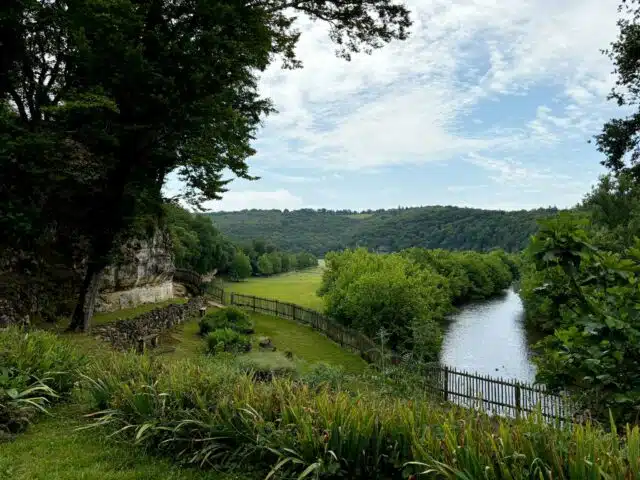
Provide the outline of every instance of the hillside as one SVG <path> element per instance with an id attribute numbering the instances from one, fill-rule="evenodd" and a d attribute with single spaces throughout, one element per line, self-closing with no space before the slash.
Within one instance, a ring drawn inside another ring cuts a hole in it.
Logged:
<path id="1" fill-rule="evenodd" d="M 237 212 L 212 212 L 208 213 L 219 230 L 234 241 L 247 242 L 257 238 L 261 238 L 283 250 L 308 251 L 318 255 L 348 247 L 363 246 L 381 251 L 393 251 L 416 246 L 428 248 L 463 249 L 484 251 L 499 247 L 511 252 L 523 249 L 529 238 L 537 229 L 536 219 L 557 213 L 557 209 L 545 209 L 513 211 L 486 210 L 446 206 L 431 206 L 360 212 L 303 209 L 291 211 L 269 210 L 245 210 Z"/>

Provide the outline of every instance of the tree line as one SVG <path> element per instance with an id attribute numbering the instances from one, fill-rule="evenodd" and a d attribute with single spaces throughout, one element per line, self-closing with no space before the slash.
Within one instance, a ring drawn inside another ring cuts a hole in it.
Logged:
<path id="1" fill-rule="evenodd" d="M 537 380 L 556 390 L 573 393 L 592 415 L 608 424 L 630 422 L 637 423 L 640 404 L 640 252 L 640 111 L 638 105 L 640 95 L 640 0 L 622 2 L 618 37 L 607 52 L 614 65 L 617 81 L 611 97 L 632 112 L 626 117 L 609 120 L 596 138 L 597 149 L 605 155 L 602 163 L 609 171 L 572 212 L 565 212 L 543 222 L 524 253 L 520 294 L 524 302 L 529 324 L 545 333 L 546 337 L 536 345 Z"/>
<path id="2" fill-rule="evenodd" d="M 295 53 L 301 33 L 297 23 L 300 15 L 326 23 L 337 54 L 348 61 L 353 53 L 379 48 L 392 41 L 406 39 L 411 22 L 408 7 L 390 0 L 275 0 L 247 1 L 210 0 L 202 1 L 98 0 L 90 2 L 79 0 L 9 0 L 7 8 L 0 9 L 0 170 L 3 174 L 0 184 L 0 294 L 20 315 L 38 312 L 45 308 L 58 309 L 60 289 L 76 297 L 69 329 L 89 330 L 101 275 L 120 245 L 138 234 L 136 225 L 157 225 L 165 201 L 161 191 L 170 173 L 177 173 L 184 186 L 179 196 L 194 205 L 221 198 L 232 176 L 253 180 L 247 161 L 255 152 L 251 145 L 260 123 L 276 109 L 258 90 L 258 74 L 276 61 L 288 69 L 303 67 Z"/>
<path id="3" fill-rule="evenodd" d="M 471 251 L 455 252 L 439 249 L 433 250 L 414 248 L 391 254 L 377 254 L 361 248 L 339 252 L 331 252 L 325 256 L 326 267 L 318 294 L 325 300 L 325 313 L 344 325 L 358 330 L 373 338 L 383 339 L 388 347 L 400 352 L 408 352 L 423 360 L 433 361 L 438 359 L 442 338 L 440 323 L 456 306 L 472 300 L 487 298 L 501 292 L 511 284 L 518 271 L 518 261 L 516 256 L 500 251 L 481 253 Z"/>
<path id="4" fill-rule="evenodd" d="M 245 210 L 238 212 L 215 212 L 209 214 L 218 228 L 232 239 L 242 242 L 254 238 L 263 238 L 283 249 L 292 251 L 303 250 L 321 256 L 330 251 L 361 247 L 380 252 L 390 252 L 414 247 L 485 251 L 497 248 L 510 252 L 522 251 L 537 228 L 536 220 L 555 214 L 557 209 L 524 210 L 511 212 L 486 210 L 448 206 L 431 206 L 425 207 L 370 210 L 359 212 L 347 210 L 306 209 L 296 210 Z"/>
<path id="5" fill-rule="evenodd" d="M 290 253 L 278 250 L 275 246 L 260 239 L 256 239 L 244 245 L 236 245 L 219 232 L 208 217 L 192 213 L 173 203 L 166 203 L 164 207 L 164 214 L 161 228 L 166 228 L 171 238 L 171 247 L 176 267 L 190 269 L 204 275 L 215 271 L 237 282 L 252 276 L 267 276 L 317 266 L 318 258 L 307 252 Z"/>

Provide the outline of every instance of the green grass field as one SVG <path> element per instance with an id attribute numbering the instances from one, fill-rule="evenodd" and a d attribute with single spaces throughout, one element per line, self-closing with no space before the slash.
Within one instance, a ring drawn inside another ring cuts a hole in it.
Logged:
<path id="1" fill-rule="evenodd" d="M 279 300 L 292 303 L 323 312 L 323 301 L 316 293 L 321 283 L 323 268 L 319 267 L 298 272 L 293 272 L 267 277 L 254 277 L 242 282 L 226 282 L 224 286 L 225 290 L 238 293 Z"/>
<path id="2" fill-rule="evenodd" d="M 0 443 L 0 479 L 5 480 L 173 480 L 227 480 L 252 478 L 245 476 L 233 476 L 193 469 L 181 468 L 167 460 L 145 454 L 141 449 L 133 449 L 112 439 L 107 439 L 104 433 L 99 430 L 77 430 L 86 424 L 82 413 L 77 406 L 64 405 L 53 410 L 51 415 L 43 418 L 12 442 Z"/>
<path id="3" fill-rule="evenodd" d="M 269 336 L 278 350 L 283 351 L 289 350 L 296 356 L 310 363 L 323 362 L 344 367 L 346 372 L 361 373 L 367 366 L 366 362 L 359 356 L 343 349 L 340 346 L 318 332 L 309 327 L 290 320 L 259 314 L 250 314 L 255 322 L 256 336 Z"/>

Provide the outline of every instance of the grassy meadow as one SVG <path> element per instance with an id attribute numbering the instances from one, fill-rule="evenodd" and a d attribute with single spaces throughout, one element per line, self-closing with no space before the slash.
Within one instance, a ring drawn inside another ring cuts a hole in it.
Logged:
<path id="1" fill-rule="evenodd" d="M 14 441 L 0 444 L 0 479 L 5 480 L 162 480 L 230 480 L 252 478 L 241 475 L 228 475 L 215 472 L 179 467 L 169 460 L 147 454 L 141 449 L 133 449 L 126 445 L 106 438 L 107 433 L 99 430 L 80 430 L 89 423 L 84 417 L 85 412 L 76 405 L 64 405 L 53 410 L 50 415 L 44 417 Z"/>
<path id="2" fill-rule="evenodd" d="M 256 336 L 269 336 L 278 350 L 289 350 L 296 356 L 310 363 L 323 362 L 344 367 L 346 372 L 355 373 L 361 373 L 367 366 L 366 362 L 358 355 L 343 349 L 339 345 L 308 326 L 302 325 L 293 321 L 266 315 L 252 313 L 251 316 L 255 323 Z"/>
<path id="3" fill-rule="evenodd" d="M 323 268 L 322 263 L 316 268 L 298 271 L 267 277 L 252 277 L 245 281 L 237 282 L 226 282 L 224 286 L 225 290 L 237 293 L 278 300 L 296 304 L 323 312 L 323 301 L 316 293 L 321 283 Z"/>

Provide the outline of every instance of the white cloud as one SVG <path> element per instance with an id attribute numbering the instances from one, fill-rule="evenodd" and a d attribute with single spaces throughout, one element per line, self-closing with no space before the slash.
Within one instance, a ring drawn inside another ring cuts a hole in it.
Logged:
<path id="1" fill-rule="evenodd" d="M 261 82 L 262 91 L 273 98 L 280 113 L 267 120 L 267 128 L 260 137 L 255 163 L 289 164 L 334 170 L 367 168 L 395 164 L 446 160 L 472 151 L 489 154 L 538 149 L 540 142 L 550 145 L 560 140 L 559 134 L 584 135 L 601 117 L 606 94 L 611 86 L 610 63 L 600 52 L 615 37 L 616 3 L 599 0 L 509 0 L 409 0 L 414 22 L 413 33 L 408 41 L 393 43 L 371 55 L 356 55 L 350 64 L 336 58 L 323 23 L 304 23 L 299 27 L 303 33 L 298 50 L 306 68 L 296 71 L 281 71 L 276 65 L 265 73 Z M 485 100 L 529 92 L 536 85 L 557 86 L 572 108 L 554 115 L 538 111 L 533 118 L 508 130 L 500 130 L 481 119 L 474 119 L 476 133 L 470 135 L 463 127 L 470 110 Z"/>
<path id="2" fill-rule="evenodd" d="M 252 190 L 238 191 L 230 191 L 224 194 L 222 200 L 206 202 L 204 206 L 207 210 L 214 211 L 234 211 L 246 209 L 278 209 L 280 210 L 301 208 L 303 204 L 302 199 L 285 189 L 279 189 L 274 191 L 256 191 Z"/>

